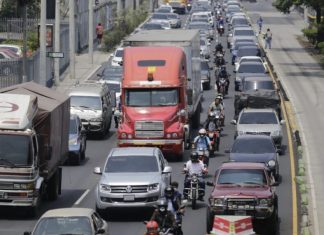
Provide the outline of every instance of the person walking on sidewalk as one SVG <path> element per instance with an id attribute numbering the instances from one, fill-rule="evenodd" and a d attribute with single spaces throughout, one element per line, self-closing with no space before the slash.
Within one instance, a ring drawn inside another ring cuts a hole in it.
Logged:
<path id="1" fill-rule="evenodd" d="M 259 33 L 261 33 L 262 29 L 263 21 L 262 17 L 260 16 L 257 22 L 257 23 L 259 27 Z"/>
<path id="2" fill-rule="evenodd" d="M 101 45 L 103 35 L 104 31 L 104 29 L 101 23 L 98 23 L 96 27 L 96 32 L 98 43 L 98 45 Z"/>
<path id="3" fill-rule="evenodd" d="M 264 36 L 265 42 L 265 48 L 266 50 L 269 46 L 269 49 L 271 49 L 272 33 L 268 27 L 267 31 Z"/>

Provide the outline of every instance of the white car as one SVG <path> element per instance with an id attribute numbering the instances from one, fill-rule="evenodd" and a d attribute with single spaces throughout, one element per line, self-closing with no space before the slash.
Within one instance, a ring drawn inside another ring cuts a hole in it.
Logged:
<path id="1" fill-rule="evenodd" d="M 204 12 L 197 12 L 192 14 L 191 19 L 200 18 L 206 18 L 208 19 L 208 23 L 213 27 L 214 26 L 214 22 L 213 17 L 211 13 L 211 12 L 206 11 Z"/>
<path id="2" fill-rule="evenodd" d="M 239 61 L 235 62 L 235 66 L 234 71 L 237 71 L 239 67 L 239 65 L 243 62 L 247 61 L 248 62 L 261 62 L 264 66 L 265 70 L 268 71 L 267 66 L 267 62 L 263 61 L 263 59 L 261 57 L 257 56 L 244 56 L 240 58 Z"/>
<path id="3" fill-rule="evenodd" d="M 7 49 L 18 55 L 20 58 L 22 55 L 22 50 L 20 46 L 11 44 L 0 44 L 0 49 Z"/>
<path id="4" fill-rule="evenodd" d="M 116 49 L 114 53 L 111 61 L 111 65 L 114 66 L 121 66 L 123 62 L 123 54 L 124 48 L 120 47 Z"/>
<path id="5" fill-rule="evenodd" d="M 170 20 L 157 20 L 151 19 L 150 23 L 157 23 L 161 25 L 164 30 L 168 30 L 171 29 L 171 25 L 169 21 Z"/>

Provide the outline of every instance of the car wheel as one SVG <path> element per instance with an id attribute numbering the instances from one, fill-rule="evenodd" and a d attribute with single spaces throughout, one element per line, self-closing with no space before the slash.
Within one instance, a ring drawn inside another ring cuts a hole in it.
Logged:
<path id="1" fill-rule="evenodd" d="M 95 209 L 98 214 L 103 218 L 105 218 L 107 214 L 105 209 L 101 209 L 97 207 L 97 204 Z"/>
<path id="2" fill-rule="evenodd" d="M 211 232 L 213 228 L 213 224 L 214 214 L 211 212 L 209 207 L 208 206 L 206 212 L 207 215 L 206 216 L 207 220 L 206 225 L 206 230 L 207 234 L 211 234 L 209 233 Z"/>

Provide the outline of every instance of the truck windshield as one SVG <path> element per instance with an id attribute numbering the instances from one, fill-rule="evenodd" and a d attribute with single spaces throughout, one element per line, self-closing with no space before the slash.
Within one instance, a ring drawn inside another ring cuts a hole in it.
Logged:
<path id="1" fill-rule="evenodd" d="M 29 136 L 19 135 L 8 135 L 0 134 L 0 166 L 18 167 L 21 166 L 30 166 L 32 163 L 31 148 L 31 142 Z"/>
<path id="2" fill-rule="evenodd" d="M 174 106 L 178 104 L 179 100 L 179 98 L 178 89 L 127 89 L 126 92 L 125 102 L 126 106 L 137 107 L 141 107 L 162 106 Z"/>
<path id="3" fill-rule="evenodd" d="M 99 96 L 71 96 L 70 99 L 71 97 L 70 103 L 71 101 L 71 107 L 80 107 L 88 109 L 101 110 L 101 100 Z"/>

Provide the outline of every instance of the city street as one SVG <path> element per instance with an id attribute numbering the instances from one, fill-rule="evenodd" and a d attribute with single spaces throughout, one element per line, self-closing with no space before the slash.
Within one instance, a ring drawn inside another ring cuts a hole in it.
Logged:
<path id="1" fill-rule="evenodd" d="M 111 149 L 116 146 L 116 129 L 112 127 L 110 132 L 103 141 L 94 138 L 88 139 L 86 155 L 86 160 L 79 166 L 63 166 L 63 177 L 62 194 L 57 201 L 44 203 L 41 208 L 41 214 L 49 209 L 64 207 L 86 207 L 95 208 L 95 199 L 94 190 L 100 176 L 93 174 L 94 167 L 99 166 L 103 167 L 106 157 Z M 292 204 L 290 160 L 286 129 L 283 125 L 284 135 L 283 145 L 284 147 L 284 154 L 280 155 L 280 165 L 281 183 L 277 188 L 277 192 L 279 200 L 279 213 L 280 221 L 278 235 L 288 235 L 292 234 Z M 234 114 L 234 82 L 235 76 L 233 72 L 233 66 L 228 62 L 227 69 L 231 74 L 231 82 L 229 93 L 224 100 L 226 117 L 224 130 L 221 139 L 220 150 L 216 157 L 210 159 L 209 170 L 209 175 L 206 180 L 212 181 L 214 172 L 221 163 L 228 160 L 228 155 L 224 151 L 230 149 L 234 139 L 235 126 L 230 124 Z M 143 221 L 148 219 L 151 215 L 151 211 L 133 210 L 125 210 L 121 211 L 112 211 L 108 216 L 111 235 L 137 235 L 144 234 L 145 228 Z M 23 211 L 14 214 L 11 210 L 1 211 L 0 220 L 0 235 L 4 234 L 9 235 L 21 235 L 25 231 L 31 231 L 38 218 L 26 219 Z M 183 231 L 185 235 L 199 235 L 206 234 L 206 205 L 211 188 L 207 187 L 205 202 L 198 202 L 198 210 L 192 210 L 190 206 L 187 207 L 183 221 Z M 178 181 L 182 192 L 184 176 L 181 172 L 185 161 L 187 161 L 190 154 L 188 149 L 182 162 L 176 162 L 171 158 L 167 158 L 172 166 L 172 181 Z M 212 81 L 213 85 L 211 90 L 204 91 L 203 109 L 201 115 L 201 122 L 206 121 L 208 107 L 215 97 L 214 85 L 215 81 L 214 76 Z M 248 12 L 252 12 L 251 17 L 254 21 L 258 15 L 255 12 L 266 7 L 270 12 L 272 3 L 261 0 L 262 4 L 249 3 L 245 3 Z M 219 39 L 225 48 L 226 46 L 226 33 Z M 229 50 L 226 49 L 226 61 L 230 61 Z M 187 22 L 187 14 L 182 20 L 183 25 Z M 217 39 L 213 41 L 212 48 L 213 50 Z M 284 19 L 276 24 L 286 23 Z M 214 69 L 211 73 L 214 75 Z"/>

